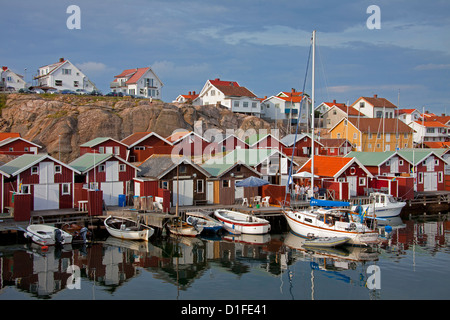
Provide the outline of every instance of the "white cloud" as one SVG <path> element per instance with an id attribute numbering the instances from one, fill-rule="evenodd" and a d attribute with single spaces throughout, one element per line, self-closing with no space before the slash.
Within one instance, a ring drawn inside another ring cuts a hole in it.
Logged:
<path id="1" fill-rule="evenodd" d="M 380 91 L 399 90 L 403 91 L 414 90 L 414 91 L 421 90 L 425 90 L 425 86 L 421 85 L 411 84 L 387 84 L 385 85 L 346 85 L 334 86 L 328 87 L 328 91 L 332 93 L 339 93 L 362 92 L 375 92 Z"/>
<path id="2" fill-rule="evenodd" d="M 450 64 L 435 64 L 431 63 L 429 64 L 425 64 L 419 65 L 414 68 L 414 70 L 420 70 L 418 71 L 427 70 L 437 70 L 446 69 L 450 69 Z"/>
<path id="3" fill-rule="evenodd" d="M 90 62 L 86 62 L 75 65 L 82 71 L 86 74 L 93 73 L 102 73 L 108 70 L 107 66 L 103 63 L 99 62 L 95 62 L 89 61 Z"/>

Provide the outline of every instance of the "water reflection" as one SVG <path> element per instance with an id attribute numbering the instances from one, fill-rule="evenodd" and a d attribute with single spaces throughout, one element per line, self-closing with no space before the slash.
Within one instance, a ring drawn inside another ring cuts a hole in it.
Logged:
<path id="1" fill-rule="evenodd" d="M 147 243 L 116 239 L 112 237 L 87 245 L 67 245 L 62 248 L 50 247 L 46 252 L 34 244 L 20 244 L 0 247 L 0 296 L 4 299 L 9 299 L 7 288 L 13 288 L 34 298 L 43 299 L 50 299 L 63 290 L 69 295 L 72 272 L 68 268 L 73 265 L 77 266 L 84 288 L 90 286 L 112 296 L 134 279 L 146 274 L 161 284 L 173 286 L 180 292 L 187 292 L 196 285 L 196 281 L 206 276 L 214 287 L 214 277 L 208 274 L 217 269 L 235 276 L 236 290 L 240 290 L 240 281 L 249 274 L 267 275 L 272 279 L 280 279 L 279 290 L 283 299 L 292 299 L 305 298 L 306 294 L 298 295 L 299 277 L 308 278 L 310 299 L 314 299 L 317 292 L 317 275 L 330 281 L 365 288 L 367 279 L 366 268 L 368 264 L 376 264 L 380 259 L 395 260 L 401 259 L 408 250 L 432 256 L 439 252 L 448 253 L 448 232 L 450 225 L 448 221 L 389 221 L 393 231 L 383 233 L 383 242 L 376 249 L 346 246 L 338 249 L 326 248 L 321 249 L 304 247 L 304 239 L 290 233 L 256 236 L 250 235 L 236 236 L 228 235 L 221 238 L 159 238 Z M 219 291 L 217 296 L 198 296 L 197 299 L 221 299 Z M 158 299 L 158 296 L 146 296 L 142 299 Z M 275 281 L 264 276 L 259 281 Z M 297 267 L 302 268 L 302 273 L 292 271 Z M 268 291 L 266 299 L 272 299 L 273 295 Z M 287 287 L 289 292 L 286 296 L 284 291 Z"/>

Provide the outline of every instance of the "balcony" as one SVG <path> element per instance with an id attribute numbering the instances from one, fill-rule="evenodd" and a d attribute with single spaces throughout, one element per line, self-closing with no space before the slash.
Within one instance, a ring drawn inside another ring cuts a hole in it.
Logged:
<path id="1" fill-rule="evenodd" d="M 127 86 L 125 84 L 125 82 L 111 82 L 110 84 L 110 88 L 116 88 L 123 87 Z"/>

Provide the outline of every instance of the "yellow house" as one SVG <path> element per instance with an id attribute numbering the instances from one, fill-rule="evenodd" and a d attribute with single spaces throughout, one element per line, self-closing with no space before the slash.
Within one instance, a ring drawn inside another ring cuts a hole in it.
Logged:
<path id="1" fill-rule="evenodd" d="M 377 152 L 380 151 L 393 151 L 397 149 L 412 148 L 413 144 L 413 134 L 414 130 L 403 122 L 395 118 L 344 118 L 329 130 L 330 138 L 344 138 L 351 142 L 355 151 Z"/>

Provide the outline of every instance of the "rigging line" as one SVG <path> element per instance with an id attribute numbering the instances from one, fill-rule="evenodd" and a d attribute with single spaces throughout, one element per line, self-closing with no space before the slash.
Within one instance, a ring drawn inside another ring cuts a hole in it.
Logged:
<path id="1" fill-rule="evenodd" d="M 331 101 L 330 98 L 328 87 L 328 84 L 325 71 L 324 63 L 322 58 L 321 51 L 319 50 L 321 50 L 320 46 L 316 46 L 318 49 L 319 61 L 320 59 L 322 74 L 323 74 L 323 78 L 325 83 L 325 89 L 328 101 Z"/>
<path id="2" fill-rule="evenodd" d="M 305 89 L 310 60 L 312 47 L 312 42 L 309 51 L 304 80 L 301 98 L 299 108 L 296 127 L 294 139 L 293 150 L 292 148 L 291 162 L 289 167 L 289 171 L 286 188 L 285 197 L 284 201 L 283 206 L 286 204 L 286 200 L 292 174 L 294 155 L 295 147 L 298 133 L 298 129 L 301 116 L 301 113 L 303 101 L 305 94 Z"/>

